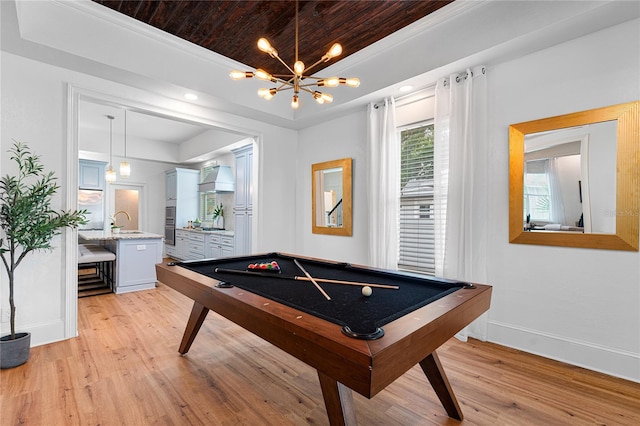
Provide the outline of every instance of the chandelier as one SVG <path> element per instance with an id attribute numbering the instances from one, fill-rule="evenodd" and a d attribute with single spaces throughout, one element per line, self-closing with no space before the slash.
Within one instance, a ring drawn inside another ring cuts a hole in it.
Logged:
<path id="1" fill-rule="evenodd" d="M 336 87 L 340 85 L 345 85 L 351 87 L 357 87 L 361 84 L 358 78 L 348 78 L 334 77 L 326 78 L 309 75 L 308 72 L 317 65 L 328 61 L 342 54 L 342 46 L 338 43 L 334 43 L 324 56 L 313 64 L 307 67 L 298 58 L 298 0 L 296 0 L 295 25 L 296 32 L 295 37 L 295 64 L 290 68 L 279 56 L 277 51 L 266 38 L 259 38 L 257 45 L 259 49 L 279 61 L 288 69 L 291 74 L 271 74 L 261 68 L 256 69 L 256 72 L 232 70 L 229 76 L 235 80 L 255 77 L 261 80 L 279 84 L 279 86 L 268 88 L 262 88 L 258 89 L 258 95 L 266 100 L 271 100 L 279 91 L 293 90 L 291 107 L 296 110 L 299 106 L 299 91 L 309 92 L 318 104 L 330 103 L 334 100 L 331 94 L 321 92 L 312 87 Z"/>

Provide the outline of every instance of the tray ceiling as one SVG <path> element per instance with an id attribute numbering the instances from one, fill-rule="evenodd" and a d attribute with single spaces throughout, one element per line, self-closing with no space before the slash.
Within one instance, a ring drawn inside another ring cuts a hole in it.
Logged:
<path id="1" fill-rule="evenodd" d="M 259 37 L 266 37 L 278 51 L 280 57 L 291 66 L 295 59 L 295 2 L 290 0 L 266 1 L 200 1 L 148 0 L 132 1 L 92 0 L 95 2 L 185 40 L 254 68 L 262 67 L 273 73 L 285 73 L 284 67 L 266 54 L 258 50 L 256 44 Z M 334 42 L 340 42 L 343 47 L 342 59 L 428 15 L 453 1 L 399 1 L 395 0 L 361 1 L 324 1 L 310 0 L 299 2 L 299 59 L 306 64 L 311 64 L 320 58 Z M 334 61 L 316 66 L 316 72 Z"/>

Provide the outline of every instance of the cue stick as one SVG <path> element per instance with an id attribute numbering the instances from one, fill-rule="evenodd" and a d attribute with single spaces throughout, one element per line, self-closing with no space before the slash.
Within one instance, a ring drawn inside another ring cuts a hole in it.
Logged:
<path id="1" fill-rule="evenodd" d="M 304 268 L 299 262 L 298 260 L 294 258 L 294 262 L 298 267 L 305 275 L 315 286 L 325 297 L 328 300 L 332 300 L 329 296 L 320 286 L 314 279 Z"/>
<path id="2" fill-rule="evenodd" d="M 272 273 L 265 273 L 257 271 L 256 272 L 221 268 L 215 268 L 214 272 L 219 273 L 227 273 L 258 276 L 262 277 L 271 278 L 293 280 L 301 280 L 305 281 L 309 279 L 302 276 L 285 276 Z M 399 289 L 399 286 L 393 285 L 378 284 L 362 282 L 338 280 L 319 278 L 314 278 L 317 282 L 321 282 L 333 284 L 337 284 L 361 286 L 365 286 L 390 289 Z"/>
<path id="3" fill-rule="evenodd" d="M 376 284 L 370 283 L 349 281 L 329 279 L 319 278 L 314 278 L 316 281 L 321 282 L 335 284 L 351 285 L 360 286 L 365 286 L 382 288 L 393 289 L 399 289 L 399 286 L 392 285 Z M 308 280 L 306 277 L 294 276 L 293 279 L 298 280 L 304 280 L 304 281 Z"/>

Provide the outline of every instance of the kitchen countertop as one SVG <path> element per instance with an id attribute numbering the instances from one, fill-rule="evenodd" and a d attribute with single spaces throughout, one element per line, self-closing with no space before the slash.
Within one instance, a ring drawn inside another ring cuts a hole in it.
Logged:
<path id="1" fill-rule="evenodd" d="M 177 228 L 177 230 L 206 234 L 217 234 L 227 236 L 234 236 L 234 231 L 226 230 L 205 230 L 194 228 Z"/>
<path id="2" fill-rule="evenodd" d="M 163 238 L 162 235 L 150 233 L 142 231 L 120 231 L 120 233 L 114 234 L 109 231 L 79 231 L 78 233 L 79 239 L 87 241 L 113 240 L 134 239 L 150 239 Z"/>

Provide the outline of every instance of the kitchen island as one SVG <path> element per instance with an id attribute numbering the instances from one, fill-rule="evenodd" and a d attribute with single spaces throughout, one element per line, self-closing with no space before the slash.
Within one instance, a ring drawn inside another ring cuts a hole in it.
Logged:
<path id="1" fill-rule="evenodd" d="M 113 290 L 116 294 L 155 288 L 157 280 L 155 265 L 162 262 L 163 236 L 141 231 L 122 231 L 118 233 L 113 233 L 109 231 L 78 231 L 79 244 L 97 244 L 116 254 Z"/>

